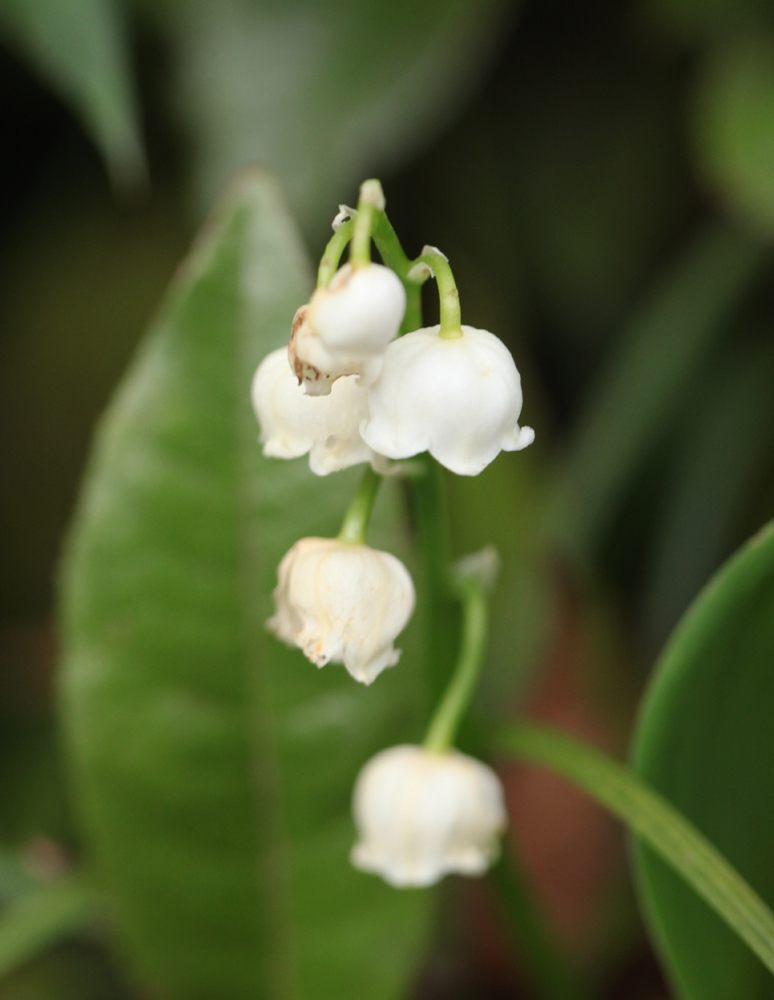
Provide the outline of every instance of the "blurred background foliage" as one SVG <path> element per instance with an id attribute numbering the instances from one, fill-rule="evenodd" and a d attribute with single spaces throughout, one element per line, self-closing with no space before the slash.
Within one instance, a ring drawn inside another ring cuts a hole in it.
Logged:
<path id="1" fill-rule="evenodd" d="M 362 177 L 381 176 L 392 221 L 411 256 L 426 242 L 440 246 L 453 262 L 467 323 L 493 330 L 509 344 L 523 373 L 527 421 L 538 429 L 537 443 L 523 457 L 503 456 L 478 479 L 449 481 L 456 555 L 495 540 L 505 559 L 480 710 L 508 717 L 520 707 L 617 752 L 626 747 L 636 703 L 656 655 L 690 601 L 721 562 L 771 514 L 774 501 L 774 371 L 771 237 L 774 233 L 774 7 L 765 0 L 522 0 L 361 0 L 0 0 L 0 533 L 0 900 L 12 901 L 68 867 L 82 850 L 57 739 L 51 688 L 57 641 L 52 620 L 57 561 L 95 424 L 211 200 L 235 170 L 257 160 L 277 172 L 314 257 L 320 254 L 339 200 L 353 203 Z M 513 844 L 564 948 L 587 973 L 599 996 L 653 999 L 669 995 L 642 936 L 622 862 L 619 836 L 596 808 L 552 779 L 510 764 L 505 770 L 514 820 Z M 416 995 L 437 998 L 530 996 L 519 955 L 512 957 L 497 907 L 484 886 L 451 881 L 431 952 L 416 978 Z M 104 927 L 90 927 L 0 982 L 0 1000 L 138 997 L 111 954 Z M 429 321 L 437 308 L 430 289 L 425 302 Z"/>

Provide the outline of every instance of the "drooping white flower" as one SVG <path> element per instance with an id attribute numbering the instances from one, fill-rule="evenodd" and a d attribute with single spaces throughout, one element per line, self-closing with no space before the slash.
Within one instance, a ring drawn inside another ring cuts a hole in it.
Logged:
<path id="1" fill-rule="evenodd" d="M 507 824 L 502 787 L 496 774 L 484 764 L 455 750 L 440 753 L 429 751 L 420 746 L 402 745 L 383 750 L 365 765 L 357 778 L 353 799 L 353 811 L 360 838 L 351 852 L 351 861 L 356 867 L 379 875 L 394 886 L 428 886 L 449 873 L 481 875 L 499 855 L 499 839 Z"/>
<path id="2" fill-rule="evenodd" d="M 287 644 L 299 647 L 311 662 L 321 667 L 331 661 L 342 663 L 356 680 L 369 685 L 382 670 L 397 663 L 401 652 L 393 647 L 394 640 L 406 625 L 414 609 L 415 593 L 411 577 L 403 564 L 392 554 L 335 539 L 303 538 L 294 545 L 279 564 L 278 587 L 274 590 L 275 615 L 266 625 Z"/>
<path id="3" fill-rule="evenodd" d="M 324 475 L 360 463 L 378 459 L 360 436 L 359 425 L 368 414 L 367 394 L 354 377 L 340 378 L 327 396 L 311 396 L 306 394 L 290 369 L 287 349 L 281 348 L 270 353 L 261 363 L 254 376 L 251 393 L 254 410 L 261 426 L 261 438 L 264 456 L 289 459 L 309 453 L 309 466 L 316 475 Z"/>
<path id="4" fill-rule="evenodd" d="M 294 324 L 292 347 L 295 369 L 309 394 L 325 394 L 329 389 L 330 383 L 342 375 L 358 374 L 365 385 L 378 375 L 380 358 L 387 346 L 397 335 L 406 308 L 406 294 L 402 283 L 393 271 L 382 265 L 372 263 L 356 269 L 348 264 L 339 269 L 327 288 L 318 288 Z"/>
<path id="5" fill-rule="evenodd" d="M 360 429 L 364 439 L 376 452 L 391 458 L 407 458 L 428 450 L 442 465 L 459 475 L 477 475 L 503 450 L 512 451 L 523 449 L 534 440 L 534 431 L 517 423 L 523 404 L 520 377 L 509 350 L 497 337 L 487 331 L 461 326 L 463 336 L 449 339 L 438 336 L 439 327 L 417 330 L 390 344 L 382 359 L 381 374 L 368 391 L 370 418 Z"/>

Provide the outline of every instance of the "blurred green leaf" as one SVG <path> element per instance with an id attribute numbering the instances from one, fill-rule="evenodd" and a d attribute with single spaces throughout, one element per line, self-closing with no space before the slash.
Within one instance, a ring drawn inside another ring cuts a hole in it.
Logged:
<path id="1" fill-rule="evenodd" d="M 709 39 L 728 37 L 729 32 L 738 32 L 765 23 L 768 5 L 767 0 L 645 0 L 643 6 L 647 19 L 678 40 L 686 42 L 700 42 Z"/>
<path id="2" fill-rule="evenodd" d="M 16 897 L 26 893 L 36 886 L 36 879 L 23 863 L 19 851 L 0 848 L 0 906 L 4 906 Z"/>
<path id="3" fill-rule="evenodd" d="M 137 994 L 129 988 L 107 954 L 85 935 L 78 935 L 43 953 L 0 982 L 0 1000 L 137 1000 Z"/>
<path id="4" fill-rule="evenodd" d="M 733 40 L 718 47 L 707 60 L 700 77 L 695 106 L 695 134 L 699 170 L 729 209 L 738 215 L 742 221 L 768 235 L 774 234 L 774 39 L 759 32 Z"/>
<path id="5" fill-rule="evenodd" d="M 63 762 L 53 720 L 44 718 L 32 719 L 16 718 L 0 715 L 0 839 L 18 845 L 32 837 L 41 836 L 54 837 L 72 843 L 72 825 Z"/>
<path id="6" fill-rule="evenodd" d="M 4 977 L 62 938 L 79 930 L 94 920 L 102 902 L 99 894 L 89 881 L 77 876 L 69 876 L 50 884 L 34 889 L 15 900 L 0 913 L 0 977 Z"/>
<path id="7" fill-rule="evenodd" d="M 145 164 L 137 117 L 136 100 L 129 62 L 126 34 L 116 0 L 0 0 L 0 28 L 14 46 L 24 53 L 43 78 L 49 82 L 74 109 L 81 118 L 105 157 L 114 181 L 121 185 L 132 186 L 144 179 Z"/>
<path id="8" fill-rule="evenodd" d="M 701 368 L 727 328 L 730 314 L 761 271 L 767 247 L 739 230 L 719 223 L 710 225 L 691 244 L 642 305 L 623 332 L 616 349 L 593 392 L 586 411 L 576 427 L 564 468 L 562 528 L 569 546 L 588 559 L 614 519 L 617 508 L 636 471 L 663 434 L 680 403 L 688 380 Z"/>
<path id="9" fill-rule="evenodd" d="M 294 0 L 280 4 L 256 0 L 168 0 L 160 13 L 159 4 L 146 4 L 165 23 L 173 56 L 173 76 L 178 105 L 187 124 L 198 159 L 195 181 L 199 198 L 205 205 L 233 170 L 255 160 L 277 171 L 288 189 L 293 206 L 313 228 L 331 219 L 338 201 L 355 199 L 360 178 L 394 167 L 411 150 L 427 144 L 441 129 L 482 71 L 482 61 L 501 28 L 505 0 L 428 0 L 420 5 L 407 0 Z"/>
<path id="10" fill-rule="evenodd" d="M 85 831 L 141 976 L 171 998 L 248 1000 L 258 995 L 389 999 L 404 991 L 422 945 L 430 896 L 424 892 L 398 892 L 348 866 L 348 853 L 354 834 L 348 808 L 354 777 L 369 755 L 390 742 L 419 738 L 427 711 L 422 666 L 410 652 L 416 621 L 403 639 L 404 661 L 366 690 L 339 666 L 314 669 L 298 651 L 284 648 L 264 630 L 279 559 L 299 536 L 334 534 L 359 474 L 356 469 L 322 479 L 312 476 L 304 460 L 284 462 L 262 458 L 248 396 L 252 373 L 264 354 L 286 341 L 294 311 L 308 296 L 312 277 L 299 237 L 270 178 L 249 174 L 221 207 L 188 259 L 145 346 L 102 424 L 69 551 L 64 578 L 64 716 Z M 396 485 L 388 481 L 377 503 L 370 543 L 394 549 L 399 540 Z"/>
<path id="11" fill-rule="evenodd" d="M 769 525 L 732 558 L 704 589 L 680 623 L 662 657 L 644 702 L 634 747 L 635 770 L 689 818 L 709 838 L 766 901 L 774 903 L 774 854 L 770 848 L 774 821 L 774 729 L 771 718 L 774 690 L 774 526 Z M 636 854 L 642 900 L 659 949 L 682 995 L 700 1000 L 760 1000 L 774 996 L 774 980 L 726 925 L 644 846 Z"/>
<path id="12" fill-rule="evenodd" d="M 768 973 L 760 966 L 761 973 L 771 985 L 774 971 L 774 914 L 720 853 L 681 813 L 624 767 L 594 747 L 546 727 L 523 723 L 502 731 L 495 743 L 496 748 L 547 767 L 581 788 L 626 824 L 661 860 L 661 868 L 683 892 L 705 910 L 752 963 L 756 963 L 748 948 L 755 952 L 768 967 Z M 739 991 L 739 982 L 731 980 L 726 983 L 727 992 L 707 993 L 687 989 L 685 996 L 701 1000 L 706 996 L 745 998 L 753 995 Z M 699 896 L 717 912 L 718 917 L 699 900 Z"/>
<path id="13" fill-rule="evenodd" d="M 685 425 L 675 428 L 675 459 L 666 489 L 664 510 L 652 547 L 652 561 L 643 604 L 642 624 L 646 645 L 653 655 L 657 654 L 684 611 L 711 574 L 745 536 L 744 515 L 771 450 L 774 437 L 774 349 L 767 330 L 763 344 L 752 347 L 734 344 L 724 351 L 695 394 L 689 396 Z"/>

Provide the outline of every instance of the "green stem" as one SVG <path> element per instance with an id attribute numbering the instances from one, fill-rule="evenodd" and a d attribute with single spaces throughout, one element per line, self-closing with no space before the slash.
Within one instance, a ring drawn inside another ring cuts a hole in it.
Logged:
<path id="1" fill-rule="evenodd" d="M 424 654 L 428 669 L 430 704 L 435 704 L 442 694 L 448 678 L 449 664 L 455 661 L 458 610 L 457 602 L 452 599 L 449 584 L 450 549 L 448 513 L 443 468 L 426 452 L 416 459 L 424 468 L 424 474 L 409 478 L 408 483 L 411 494 L 413 520 L 416 526 L 417 541 L 422 567 L 420 604 L 426 608 L 424 635 Z"/>
<path id="2" fill-rule="evenodd" d="M 385 264 L 397 273 L 404 283 L 408 281 L 408 273 L 411 269 L 414 262 L 408 258 L 393 227 L 384 211 L 375 212 L 372 232 L 374 241 Z M 421 282 L 418 283 L 412 280 L 410 284 L 421 287 Z"/>
<path id="3" fill-rule="evenodd" d="M 480 581 L 472 576 L 460 582 L 460 587 L 463 606 L 463 618 L 461 647 L 455 671 L 429 726 L 424 742 L 425 749 L 443 753 L 453 745 L 460 722 L 469 704 L 479 677 L 486 646 L 489 614 L 487 597 Z"/>
<path id="4" fill-rule="evenodd" d="M 441 299 L 442 336 L 460 337 L 459 306 L 458 294 L 448 263 L 442 255 L 433 251 L 416 260 L 410 259 L 406 254 L 394 229 L 383 208 L 383 196 L 379 181 L 364 181 L 356 216 L 341 225 L 327 245 L 318 269 L 317 287 L 327 287 L 336 271 L 343 251 L 351 239 L 350 262 L 355 266 L 362 266 L 370 262 L 370 239 L 374 240 L 385 265 L 393 270 L 401 280 L 406 291 L 407 305 L 399 335 L 421 328 L 422 322 L 421 288 L 429 274 L 410 278 L 409 274 L 417 262 L 425 262 L 437 274 Z M 453 311 L 456 300 L 456 327 Z M 445 302 L 451 307 L 451 312 L 443 306 Z"/>
<path id="5" fill-rule="evenodd" d="M 430 267 L 434 273 L 438 288 L 440 304 L 440 336 L 446 339 L 454 339 L 462 336 L 460 303 L 458 290 L 448 261 L 443 254 L 433 248 L 425 247 L 423 252 L 414 263 L 423 263 Z"/>
<path id="6" fill-rule="evenodd" d="M 588 993 L 577 975 L 557 948 L 540 907 L 534 898 L 520 865 L 510 852 L 504 851 L 498 863 L 489 873 L 496 889 L 506 918 L 515 938 L 519 957 L 525 968 L 527 975 L 541 1000 L 586 1000 Z"/>
<path id="7" fill-rule="evenodd" d="M 547 728 L 526 723 L 510 727 L 497 738 L 495 749 L 531 760 L 554 771 L 582 789 L 631 828 L 633 832 L 676 871 L 719 916 L 726 922 L 760 959 L 770 972 L 774 972 L 774 913 L 711 843 L 673 806 L 624 767 L 595 748 Z"/>
<path id="8" fill-rule="evenodd" d="M 346 512 L 338 538 L 341 541 L 353 544 L 364 544 L 367 530 L 376 496 L 382 479 L 369 465 L 365 471 L 360 484 Z"/>
<path id="9" fill-rule="evenodd" d="M 380 182 L 374 178 L 363 182 L 361 186 L 350 252 L 349 260 L 353 267 L 363 267 L 371 262 L 370 246 L 376 213 L 384 210 L 384 197 Z"/>
<path id="10" fill-rule="evenodd" d="M 403 283 L 406 293 L 407 304 L 399 335 L 421 328 L 422 320 L 421 288 L 427 276 L 417 279 L 408 276 L 414 264 L 407 256 L 392 225 L 384 211 L 375 212 L 372 235 L 384 263 L 398 275 Z"/>
<path id="11" fill-rule="evenodd" d="M 327 244 L 318 269 L 317 288 L 324 288 L 328 286 L 339 265 L 340 258 L 346 246 L 352 238 L 354 227 L 353 219 L 349 219 L 339 227 Z"/>

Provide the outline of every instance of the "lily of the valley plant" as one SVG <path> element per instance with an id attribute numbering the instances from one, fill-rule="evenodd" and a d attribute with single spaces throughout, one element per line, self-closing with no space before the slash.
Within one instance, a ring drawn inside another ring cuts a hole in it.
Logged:
<path id="1" fill-rule="evenodd" d="M 384 196 L 378 180 L 363 183 L 357 210 L 341 208 L 319 269 L 317 288 L 307 304 L 299 304 L 287 346 L 266 356 L 254 376 L 252 396 L 266 456 L 288 459 L 308 454 L 311 471 L 322 476 L 362 462 L 368 466 L 336 539 L 303 538 L 281 560 L 274 615 L 267 624 L 280 640 L 299 648 L 313 664 L 342 663 L 355 680 L 371 685 L 382 671 L 399 663 L 400 651 L 393 645 L 414 611 L 415 593 L 409 572 L 395 556 L 364 544 L 372 507 L 383 474 L 401 474 L 403 461 L 426 452 L 453 473 L 475 477 L 503 451 L 521 450 L 535 439 L 531 428 L 518 425 L 523 400 L 519 373 L 508 348 L 493 333 L 462 325 L 458 292 L 446 256 L 430 246 L 413 262 L 406 257 L 385 214 Z M 396 886 L 428 886 L 448 873 L 482 875 L 497 856 L 506 818 L 501 784 L 491 768 L 453 748 L 460 721 L 473 694 L 486 640 L 486 592 L 494 574 L 495 554 L 487 552 L 458 566 L 453 582 L 464 606 L 461 650 L 447 689 L 432 717 L 423 746 L 398 746 L 386 749 L 365 764 L 355 784 L 353 809 L 359 837 L 351 853 L 352 863 Z M 440 325 L 421 329 L 420 287 L 429 277 L 436 277 L 440 299 Z M 376 242 L 385 264 L 371 262 L 371 239 Z M 349 262 L 339 267 L 345 247 L 349 246 Z"/>

